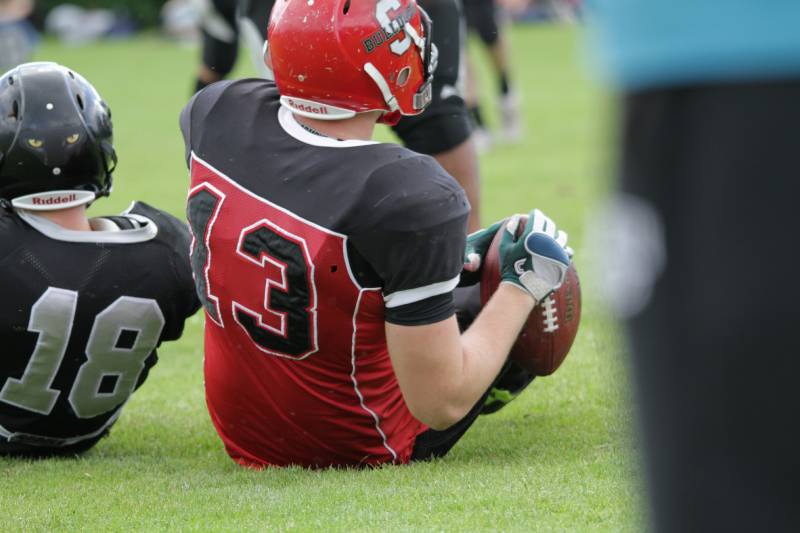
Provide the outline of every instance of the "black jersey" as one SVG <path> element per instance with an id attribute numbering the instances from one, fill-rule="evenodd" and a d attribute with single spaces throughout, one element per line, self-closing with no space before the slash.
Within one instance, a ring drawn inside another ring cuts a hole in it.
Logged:
<path id="1" fill-rule="evenodd" d="M 145 379 L 157 360 L 156 349 L 162 341 L 180 338 L 186 318 L 199 308 L 188 261 L 189 233 L 185 224 L 168 214 L 139 202 L 120 216 L 91 219 L 94 231 L 69 231 L 29 211 L 15 210 L 2 202 L 0 217 L 0 334 L 0 452 L 67 448 L 96 438 L 105 433 L 118 417 L 122 406 Z"/>
<path id="2" fill-rule="evenodd" d="M 261 80 L 216 83 L 197 94 L 180 117 L 192 174 L 187 212 L 194 237 L 191 258 L 198 290 L 206 310 L 205 361 L 206 398 L 212 419 L 230 455 L 244 465 L 295 464 L 318 466 L 408 461 L 416 436 L 426 428 L 409 413 L 394 375 L 385 340 L 385 321 L 409 325 L 429 324 L 449 318 L 454 312 L 453 295 L 462 267 L 469 207 L 462 188 L 431 158 L 396 145 L 328 138 L 304 129 L 289 110 L 281 106 L 275 84 Z"/>

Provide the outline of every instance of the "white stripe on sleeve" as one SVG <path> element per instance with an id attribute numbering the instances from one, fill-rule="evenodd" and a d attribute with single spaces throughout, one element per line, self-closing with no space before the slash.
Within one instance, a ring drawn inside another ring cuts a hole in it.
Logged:
<path id="1" fill-rule="evenodd" d="M 450 280 L 436 283 L 429 285 L 417 288 L 399 291 L 383 296 L 386 308 L 394 308 L 405 305 L 450 292 L 458 285 L 461 275 L 457 275 L 456 277 Z"/>

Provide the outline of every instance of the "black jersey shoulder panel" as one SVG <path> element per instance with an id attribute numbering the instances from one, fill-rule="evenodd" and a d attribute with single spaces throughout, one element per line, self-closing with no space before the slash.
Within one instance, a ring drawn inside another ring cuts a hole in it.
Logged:
<path id="1" fill-rule="evenodd" d="M 418 287 L 455 278 L 461 270 L 469 205 L 462 189 L 433 158 L 415 153 L 399 145 L 379 143 L 356 145 L 321 146 L 308 143 L 288 133 L 279 120 L 279 94 L 273 82 L 252 79 L 213 85 L 199 94 L 191 112 L 190 150 L 200 159 L 252 193 L 319 225 L 350 237 L 353 246 L 377 274 L 385 293 Z"/>
<path id="2" fill-rule="evenodd" d="M 135 202 L 128 213 L 142 216 L 150 220 L 158 226 L 157 243 L 163 243 L 165 247 L 164 259 L 169 265 L 174 276 L 175 282 L 172 287 L 173 297 L 171 302 L 174 307 L 173 313 L 182 319 L 174 322 L 169 322 L 163 334 L 164 340 L 174 340 L 181 336 L 184 324 L 183 319 L 192 315 L 200 308 L 200 302 L 197 296 L 191 268 L 190 259 L 191 234 L 187 223 L 164 211 L 151 206 L 144 202 Z"/>

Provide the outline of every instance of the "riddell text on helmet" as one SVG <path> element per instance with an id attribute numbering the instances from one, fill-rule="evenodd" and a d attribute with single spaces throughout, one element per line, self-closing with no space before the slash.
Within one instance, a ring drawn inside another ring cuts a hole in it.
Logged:
<path id="1" fill-rule="evenodd" d="M 34 205 L 59 205 L 68 203 L 73 202 L 77 200 L 77 194 L 72 193 L 64 196 L 43 197 L 33 197 L 30 202 Z"/>
<path id="2" fill-rule="evenodd" d="M 315 114 L 319 114 L 324 115 L 328 114 L 328 110 L 323 107 L 317 107 L 296 102 L 294 99 L 288 98 L 287 100 L 290 106 L 296 110 Z"/>

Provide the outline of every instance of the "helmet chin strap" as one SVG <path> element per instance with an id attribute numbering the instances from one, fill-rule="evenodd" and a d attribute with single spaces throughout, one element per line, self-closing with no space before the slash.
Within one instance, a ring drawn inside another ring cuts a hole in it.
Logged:
<path id="1" fill-rule="evenodd" d="M 378 87 L 385 101 L 391 112 L 399 112 L 401 111 L 396 99 L 384 77 L 376 67 L 370 62 L 364 64 L 364 71 L 371 77 Z"/>
<path id="2" fill-rule="evenodd" d="M 420 53 L 420 55 L 424 57 L 425 44 L 425 40 L 419 35 L 415 29 L 409 22 L 404 25 L 404 31 L 410 36 L 417 47 Z"/>
<path id="3" fill-rule="evenodd" d="M 269 41 L 265 40 L 263 45 L 262 52 L 262 59 L 264 67 L 266 71 L 266 79 L 274 82 L 274 74 L 271 59 L 269 55 Z"/>

